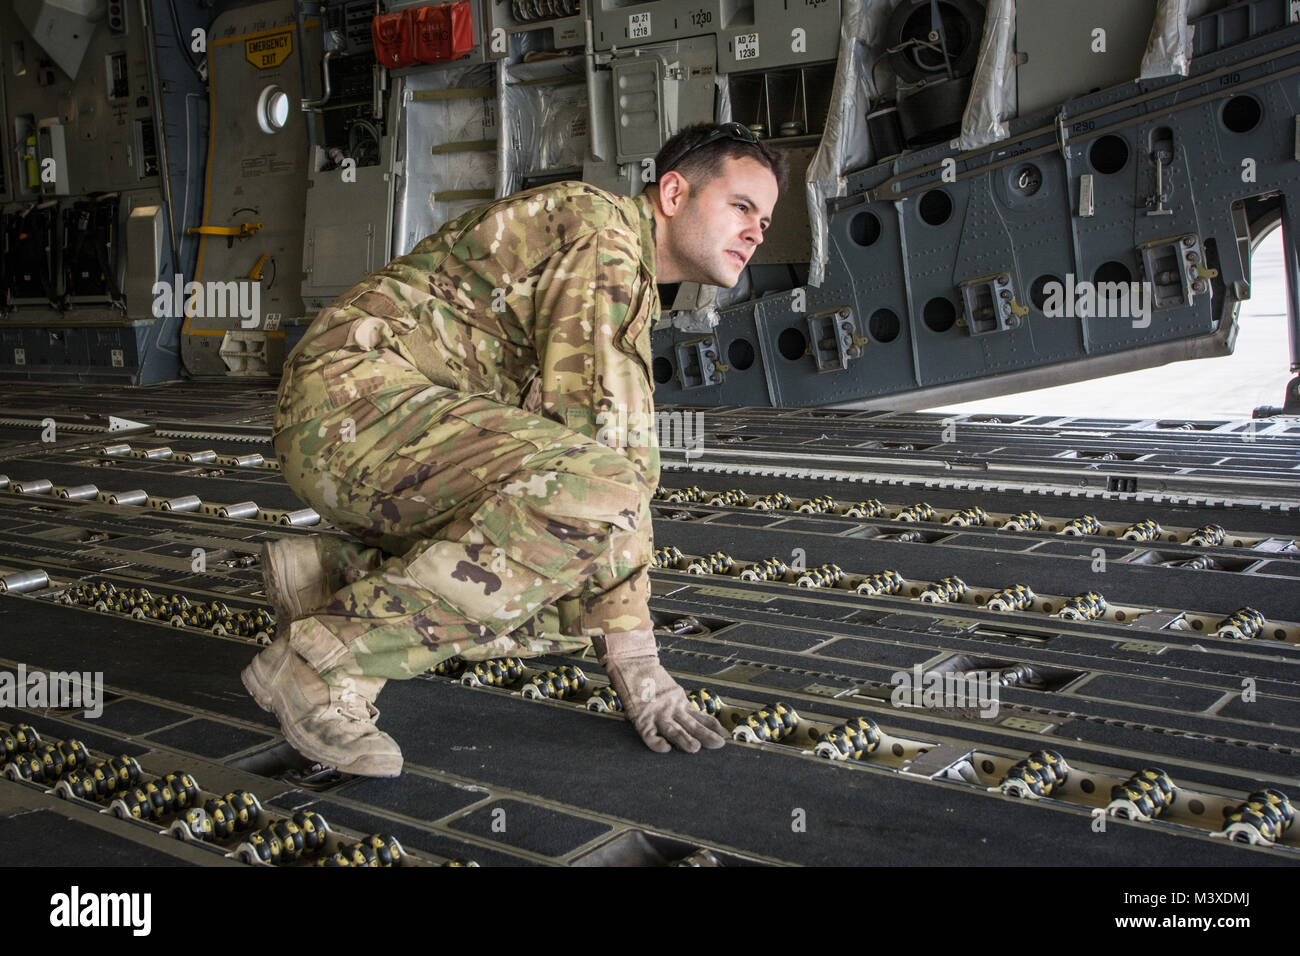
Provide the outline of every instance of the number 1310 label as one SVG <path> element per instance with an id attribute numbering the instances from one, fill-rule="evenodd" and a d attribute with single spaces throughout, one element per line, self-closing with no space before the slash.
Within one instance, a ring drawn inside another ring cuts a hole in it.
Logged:
<path id="1" fill-rule="evenodd" d="M 735 36 L 735 56 L 737 60 L 747 60 L 759 58 L 759 33 L 750 33 Z"/>

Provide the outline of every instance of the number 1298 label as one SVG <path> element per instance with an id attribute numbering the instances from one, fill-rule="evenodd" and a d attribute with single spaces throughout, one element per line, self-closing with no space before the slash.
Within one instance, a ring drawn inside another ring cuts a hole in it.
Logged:
<path id="1" fill-rule="evenodd" d="M 645 39 L 651 37 L 651 12 L 643 12 L 629 15 L 628 35 L 630 39 Z"/>
<path id="2" fill-rule="evenodd" d="M 759 33 L 750 33 L 735 36 L 735 59 L 740 60 L 749 60 L 759 58 Z"/>

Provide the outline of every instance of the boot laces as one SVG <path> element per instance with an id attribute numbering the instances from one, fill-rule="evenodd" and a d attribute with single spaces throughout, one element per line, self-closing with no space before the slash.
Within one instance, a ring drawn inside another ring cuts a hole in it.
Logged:
<path id="1" fill-rule="evenodd" d="M 369 701 L 357 691 L 350 680 L 347 680 L 337 696 L 337 704 L 336 709 L 338 713 L 350 719 L 358 721 L 371 722 L 377 717 L 378 712 Z"/>

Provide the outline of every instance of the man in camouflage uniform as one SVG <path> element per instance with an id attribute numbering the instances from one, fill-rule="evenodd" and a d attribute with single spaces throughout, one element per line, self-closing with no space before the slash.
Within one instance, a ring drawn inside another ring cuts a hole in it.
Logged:
<path id="1" fill-rule="evenodd" d="M 573 651 L 594 644 L 629 717 L 647 745 L 660 752 L 722 746 L 724 730 L 714 719 L 697 711 L 658 661 L 648 604 L 652 544 L 649 502 L 658 482 L 659 458 L 653 428 L 650 328 L 661 307 L 655 282 L 693 281 L 733 286 L 767 227 L 784 172 L 782 161 L 737 124 L 684 129 L 659 152 L 659 181 L 636 198 L 618 196 L 577 181 L 532 188 L 465 213 L 324 308 L 286 361 L 272 439 L 287 483 L 328 521 L 361 541 L 321 535 L 280 538 L 263 554 L 267 591 L 286 632 L 244 670 L 243 681 L 259 704 L 279 716 L 287 740 L 304 755 L 347 772 L 385 777 L 401 772 L 397 743 L 376 728 L 374 700 L 386 680 L 410 677 L 455 654 L 468 659 Z M 610 428 L 628 421 L 639 435 Z"/>

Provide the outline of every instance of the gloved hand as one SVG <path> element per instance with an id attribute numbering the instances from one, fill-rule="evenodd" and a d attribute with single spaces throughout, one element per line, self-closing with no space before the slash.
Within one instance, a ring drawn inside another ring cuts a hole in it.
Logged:
<path id="1" fill-rule="evenodd" d="M 696 753 L 702 745 L 710 750 L 723 747 L 727 733 L 715 718 L 696 709 L 689 702 L 685 693 L 660 664 L 653 631 L 647 629 L 594 638 L 593 643 L 614 688 L 622 701 L 625 714 L 648 747 L 659 753 L 668 753 L 673 746 L 690 753 Z"/>

